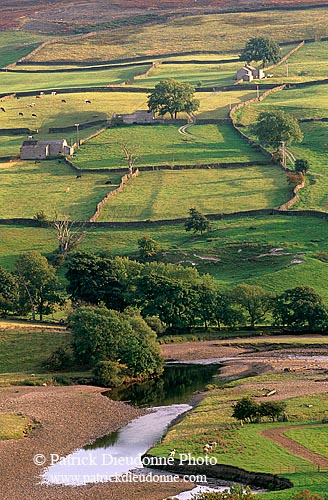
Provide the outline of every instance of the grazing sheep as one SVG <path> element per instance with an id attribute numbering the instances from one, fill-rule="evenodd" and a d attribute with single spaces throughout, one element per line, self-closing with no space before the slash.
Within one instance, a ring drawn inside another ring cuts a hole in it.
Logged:
<path id="1" fill-rule="evenodd" d="M 77 174 L 76 179 L 78 179 L 82 178 L 82 175 L 78 175 Z"/>
<path id="2" fill-rule="evenodd" d="M 66 193 L 69 193 L 70 191 L 70 187 L 67 187 L 66 189 Z"/>
<path id="3" fill-rule="evenodd" d="M 54 91 L 52 91 L 51 94 L 52 96 L 56 96 L 54 95 L 58 94 Z"/>

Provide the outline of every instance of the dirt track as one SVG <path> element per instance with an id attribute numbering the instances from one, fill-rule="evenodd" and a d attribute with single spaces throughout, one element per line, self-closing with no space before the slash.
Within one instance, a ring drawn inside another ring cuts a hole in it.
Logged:
<path id="1" fill-rule="evenodd" d="M 267 429 L 261 432 L 262 435 L 277 444 L 281 446 L 291 453 L 300 457 L 316 465 L 321 467 L 328 468 L 328 459 L 321 455 L 312 451 L 288 437 L 284 433 L 290 429 L 296 428 L 294 426 L 288 426 L 284 427 Z M 303 426 L 297 426 L 297 429 L 310 427 L 308 424 Z"/>

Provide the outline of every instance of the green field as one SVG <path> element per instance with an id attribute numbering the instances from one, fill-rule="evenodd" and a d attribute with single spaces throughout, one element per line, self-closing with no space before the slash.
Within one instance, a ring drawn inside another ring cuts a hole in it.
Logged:
<path id="1" fill-rule="evenodd" d="M 57 161 L 44 161 L 39 164 L 26 161 L 17 163 L 13 162 L 0 164 L 1 191 L 0 218 L 25 217 L 33 217 L 38 212 L 43 210 L 48 215 L 50 219 L 54 217 L 56 212 L 58 215 L 67 215 L 74 219 L 83 220 L 88 219 L 93 215 L 97 204 L 110 190 L 115 188 L 120 179 L 119 175 L 111 176 L 113 184 L 109 186 L 104 184 L 109 178 L 104 174 L 83 174 L 81 179 L 76 179 L 76 173 L 66 165 Z"/>
<path id="2" fill-rule="evenodd" d="M 34 33 L 28 33 L 13 31 L 0 31 L 0 69 L 16 61 L 22 57 L 27 55 L 41 43 L 47 39 L 47 37 Z M 1 77 L 1 82 L 4 75 L 2 72 Z"/>
<path id="3" fill-rule="evenodd" d="M 74 162 L 81 168 L 122 167 L 127 165 L 123 158 L 120 144 L 127 144 L 135 149 L 139 157 L 137 165 L 154 165 L 226 163 L 266 161 L 266 157 L 251 148 L 233 130 L 230 125 L 221 124 L 219 125 L 197 125 L 189 127 L 187 136 L 179 133 L 177 125 L 163 125 L 149 126 L 133 125 L 110 129 L 87 142 L 83 145 Z"/>
<path id="4" fill-rule="evenodd" d="M 141 172 L 138 178 L 131 180 L 127 185 L 124 192 L 108 201 L 102 211 L 101 220 L 119 221 L 172 219 L 187 216 L 189 208 L 194 207 L 204 213 L 215 213 L 230 212 L 255 208 L 279 207 L 289 196 L 289 191 L 287 187 L 284 172 L 274 166 L 260 167 L 247 167 L 228 169 L 198 170 Z"/>
<path id="5" fill-rule="evenodd" d="M 30 421 L 29 418 L 21 415 L 9 414 L 0 414 L 0 440 L 15 439 L 20 439 L 24 438 L 27 427 Z"/>
<path id="6" fill-rule="evenodd" d="M 292 83 L 314 80 L 320 80 L 328 77 L 328 65 L 327 54 L 328 42 L 318 42 L 314 43 L 308 43 L 306 44 L 296 52 L 289 57 L 288 62 L 288 77 L 287 72 L 286 64 L 283 63 L 268 71 L 273 74 L 274 78 L 270 79 L 270 82 L 275 83 L 280 83 L 286 81 Z"/>
<path id="7" fill-rule="evenodd" d="M 314 427 L 299 429 L 292 429 L 285 432 L 286 436 L 290 437 L 290 438 L 306 447 L 312 451 L 328 458 L 328 442 L 327 425 L 320 427 Z"/>
<path id="8" fill-rule="evenodd" d="M 150 227 L 146 224 L 139 228 L 114 229 L 98 228 L 88 230 L 80 249 L 97 252 L 107 251 L 114 255 L 136 257 L 138 253 L 138 239 L 146 234 L 158 241 L 163 252 L 161 259 L 165 262 L 180 262 L 184 265 L 191 265 L 193 261 L 201 273 L 209 273 L 214 276 L 220 288 L 230 288 L 237 284 L 245 282 L 262 285 L 267 290 L 279 293 L 287 289 L 306 284 L 313 287 L 328 301 L 326 282 L 328 251 L 328 227 L 326 221 L 310 217 L 267 217 L 249 217 L 231 220 L 225 220 L 213 223 L 213 230 L 207 236 L 197 237 L 186 233 L 182 225 Z M 0 265 L 12 268 L 18 255 L 29 250 L 38 250 L 46 254 L 56 249 L 57 242 L 55 232 L 46 228 L 30 228 L 22 226 L 1 226 L 2 243 L 0 249 Z M 269 255 L 258 258 L 262 254 L 268 254 L 272 248 L 284 248 L 280 255 Z M 206 260 L 207 256 L 221 259 L 220 261 Z M 290 264 L 295 259 L 304 261 L 298 264 Z"/>
<path id="9" fill-rule="evenodd" d="M 328 127 L 326 122 L 316 122 L 300 123 L 304 136 L 302 143 L 294 143 L 288 149 L 298 158 L 304 158 L 308 160 L 310 164 L 310 172 L 307 177 L 305 189 L 300 192 L 300 201 L 294 208 L 305 209 L 310 208 L 322 210 L 327 210 L 328 206 L 328 186 L 326 180 L 328 173 L 326 162 L 326 157 L 328 149 L 327 134 Z M 236 113 L 238 122 L 247 125 L 255 121 L 259 112 L 264 111 L 269 111 L 275 109 L 282 109 L 286 112 L 291 114 L 298 119 L 311 118 L 328 118 L 328 105 L 326 97 L 328 86 L 326 85 L 319 86 L 300 89 L 290 89 L 273 94 L 259 104 L 251 105 Z"/>
<path id="10" fill-rule="evenodd" d="M 325 34 L 328 17 L 328 8 L 316 9 L 284 11 L 243 12 L 222 14 L 191 16 L 168 20 L 165 24 L 141 27 L 137 30 L 133 27 L 126 27 L 97 34 L 82 40 L 78 39 L 49 45 L 33 57 L 33 61 L 61 61 L 65 62 L 80 61 L 90 62 L 97 61 L 104 61 L 120 58 L 203 50 L 238 53 L 248 39 L 259 34 L 266 36 L 273 37 L 278 41 L 289 41 L 312 37 L 317 34 Z M 240 28 L 247 25 L 247 29 Z"/>
<path id="11" fill-rule="evenodd" d="M 27 73 L 11 72 L 1 73 L 1 93 L 9 93 L 21 91 L 33 91 L 69 88 L 116 85 L 129 80 L 134 76 L 147 70 L 148 65 L 141 67 L 117 67 L 119 68 L 98 71 L 74 72 L 68 72 L 52 73 L 54 72 L 42 73 L 33 72 Z"/>

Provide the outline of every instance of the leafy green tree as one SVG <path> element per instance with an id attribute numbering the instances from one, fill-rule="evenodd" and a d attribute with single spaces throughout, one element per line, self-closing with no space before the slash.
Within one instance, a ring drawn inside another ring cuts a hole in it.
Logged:
<path id="1" fill-rule="evenodd" d="M 285 402 L 281 401 L 269 401 L 267 402 L 262 402 L 259 406 L 259 415 L 262 416 L 266 416 L 270 418 L 273 422 L 283 415 L 285 411 L 287 406 Z"/>
<path id="2" fill-rule="evenodd" d="M 200 319 L 201 323 L 204 325 L 205 329 L 208 329 L 209 323 L 214 322 L 215 318 L 215 308 L 217 295 L 216 284 L 213 278 L 209 275 L 205 275 L 200 278 L 200 280 L 192 287 L 195 292 L 196 303 L 194 304 L 194 308 L 196 317 Z"/>
<path id="3" fill-rule="evenodd" d="M 121 362 L 128 366 L 130 374 L 134 376 L 140 376 L 153 377 L 159 375 L 163 372 L 163 364 L 160 349 L 155 332 L 151 329 L 141 315 L 139 311 L 130 307 L 124 311 L 123 316 L 129 323 L 132 328 L 132 333 L 129 337 L 123 338 L 119 348 L 119 355 Z"/>
<path id="4" fill-rule="evenodd" d="M 278 149 L 283 141 L 287 145 L 295 141 L 300 142 L 303 138 L 303 134 L 296 119 L 283 111 L 277 110 L 278 111 L 261 112 L 256 123 L 250 128 L 254 134 L 264 146 L 269 146 Z"/>
<path id="5" fill-rule="evenodd" d="M 31 251 L 27 253 L 20 255 L 16 263 L 16 271 L 19 288 L 19 298 L 22 308 L 27 307 L 28 303 L 32 316 L 34 321 L 37 312 L 41 321 L 44 314 L 50 314 L 56 305 L 63 305 L 65 301 L 61 290 L 61 286 L 54 267 L 49 264 L 46 258 L 36 251 Z"/>
<path id="6" fill-rule="evenodd" d="M 240 56 L 240 60 L 249 63 L 253 61 L 262 61 L 263 68 L 269 63 L 275 64 L 280 61 L 281 55 L 281 51 L 278 43 L 266 37 L 261 36 L 261 37 L 252 38 L 248 40 Z"/>
<path id="7" fill-rule="evenodd" d="M 309 171 L 310 166 L 308 160 L 304 159 L 297 159 L 295 162 L 294 169 L 295 167 L 295 172 L 304 174 Z"/>
<path id="8" fill-rule="evenodd" d="M 68 269 L 66 275 L 69 283 L 67 289 L 68 293 L 70 293 L 73 301 L 81 301 L 90 304 L 97 305 L 103 303 L 109 308 L 123 311 L 122 310 L 129 305 L 133 295 L 133 281 L 135 277 L 139 275 L 143 265 L 125 258 L 117 257 L 113 259 L 105 255 L 97 255 L 89 253 L 78 252 L 71 256 L 68 263 Z"/>
<path id="9" fill-rule="evenodd" d="M 149 236 L 144 236 L 138 240 L 139 254 L 140 259 L 143 260 L 148 260 L 156 255 L 160 250 L 159 244 L 153 239 Z"/>
<path id="10" fill-rule="evenodd" d="M 264 320 L 267 313 L 272 310 L 272 299 L 270 294 L 261 287 L 255 285 L 241 284 L 231 291 L 231 297 L 235 303 L 239 304 L 246 313 L 249 319 L 251 328 L 254 328 L 257 323 Z"/>
<path id="11" fill-rule="evenodd" d="M 118 361 L 118 351 L 120 343 L 127 337 L 132 336 L 132 328 L 128 321 L 121 316 L 119 312 L 102 307 L 83 306 L 76 309 L 68 318 L 68 324 L 72 332 L 72 345 L 77 361 L 83 364 L 93 365 L 99 361 Z"/>
<path id="12" fill-rule="evenodd" d="M 185 229 L 187 232 L 192 231 L 195 233 L 200 232 L 201 235 L 206 231 L 210 230 L 211 225 L 207 218 L 200 212 L 198 211 L 194 208 L 190 208 L 189 211 L 189 218 L 185 223 Z"/>
<path id="13" fill-rule="evenodd" d="M 167 113 L 171 115 L 171 119 L 176 118 L 178 113 L 181 112 L 191 113 L 197 110 L 200 104 L 198 100 L 194 99 L 195 88 L 189 84 L 179 82 L 173 79 L 167 79 L 156 84 L 152 93 L 148 95 L 148 106 L 149 110 L 154 112 L 163 117 Z"/>
<path id="14" fill-rule="evenodd" d="M 162 370 L 162 359 L 155 334 L 142 318 L 139 312 L 132 309 L 128 309 L 122 313 L 102 307 L 82 306 L 74 311 L 69 318 L 69 325 L 72 331 L 72 346 L 77 362 L 91 366 L 96 366 L 100 361 L 119 363 L 125 365 L 127 370 L 126 375 L 148 378 L 160 374 Z M 114 379 L 119 373 L 110 365 L 98 365 L 96 370 L 99 377 L 102 373 L 104 383 L 106 377 L 108 382 L 112 374 Z"/>
<path id="15" fill-rule="evenodd" d="M 95 384 L 107 387 L 117 387 L 121 385 L 124 381 L 125 371 L 125 366 L 113 361 L 99 361 L 95 366 L 93 370 L 94 382 Z"/>
<path id="16" fill-rule="evenodd" d="M 1 267 L 0 268 L 0 315 L 6 315 L 9 313 L 13 313 L 17 311 L 18 303 L 18 284 L 16 276 L 12 273 Z"/>
<path id="17" fill-rule="evenodd" d="M 253 401 L 250 397 L 245 397 L 240 400 L 233 405 L 233 410 L 232 417 L 236 419 L 241 421 L 250 423 L 256 421 L 259 414 L 259 404 Z"/>
<path id="18" fill-rule="evenodd" d="M 311 330 L 325 330 L 328 325 L 328 314 L 327 309 L 321 297 L 313 288 L 306 286 L 301 286 L 287 290 L 277 297 L 274 302 L 273 315 L 275 324 L 295 328 L 307 328 Z"/>
<path id="19" fill-rule="evenodd" d="M 245 320 L 242 311 L 234 307 L 234 303 L 231 294 L 218 291 L 216 294 L 216 298 L 214 306 L 214 316 L 217 323 L 218 330 L 221 330 L 222 323 L 223 324 L 229 327 L 235 327 L 233 326 L 244 324 Z"/>

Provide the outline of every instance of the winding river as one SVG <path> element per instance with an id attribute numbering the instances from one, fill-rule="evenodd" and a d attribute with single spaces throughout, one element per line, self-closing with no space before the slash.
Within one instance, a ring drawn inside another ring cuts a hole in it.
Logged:
<path id="1" fill-rule="evenodd" d="M 45 484 L 78 486 L 97 482 L 116 481 L 118 477 L 127 477 L 135 474 L 154 479 L 168 474 L 162 471 L 145 469 L 141 456 L 150 448 L 165 434 L 170 424 L 176 419 L 192 408 L 188 401 L 205 389 L 206 385 L 212 382 L 218 371 L 218 364 L 212 364 L 206 365 L 194 363 L 192 364 L 168 364 L 161 379 L 108 392 L 106 395 L 113 399 L 126 401 L 136 406 L 148 408 L 150 412 L 133 420 L 116 432 L 112 433 L 97 440 L 92 444 L 78 450 L 64 458 L 54 457 L 53 464 L 47 468 L 41 480 Z M 198 484 L 194 490 L 184 492 L 177 496 L 180 500 L 186 500 L 191 498 L 191 494 L 199 491 L 208 490 L 222 491 L 226 487 L 220 486 L 210 487 Z"/>

